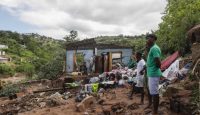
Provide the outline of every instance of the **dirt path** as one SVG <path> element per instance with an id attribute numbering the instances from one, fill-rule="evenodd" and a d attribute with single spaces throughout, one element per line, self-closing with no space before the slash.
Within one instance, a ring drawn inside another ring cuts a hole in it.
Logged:
<path id="1" fill-rule="evenodd" d="M 26 76 L 22 74 L 17 74 L 19 73 L 16 74 L 12 77 L 0 78 L 0 80 L 6 82 L 7 83 L 11 82 L 12 83 L 16 83 L 25 79 L 26 79 Z"/>

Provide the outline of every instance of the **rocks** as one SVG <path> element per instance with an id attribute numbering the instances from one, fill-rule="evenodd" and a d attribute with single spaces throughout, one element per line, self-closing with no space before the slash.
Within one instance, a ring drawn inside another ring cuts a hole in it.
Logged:
<path id="1" fill-rule="evenodd" d="M 44 96 L 45 92 L 43 92 L 38 95 L 43 96 Z"/>
<path id="2" fill-rule="evenodd" d="M 139 105 L 137 103 L 133 103 L 129 105 L 128 104 L 128 109 L 134 110 L 139 108 Z"/>
<path id="3" fill-rule="evenodd" d="M 62 100 L 62 95 L 57 92 L 56 93 L 52 95 L 49 97 L 48 96 L 49 101 L 47 101 L 51 103 L 47 103 L 51 106 L 54 106 L 61 105 L 65 104 L 63 98 Z"/>
<path id="4" fill-rule="evenodd" d="M 108 104 L 102 106 L 102 108 L 104 115 L 113 115 L 120 114 L 124 115 L 126 112 L 126 114 L 130 114 L 130 112 L 128 112 L 127 104 L 123 102 L 118 102 L 120 103 L 113 103 L 112 105 Z"/>
<path id="5" fill-rule="evenodd" d="M 63 94 L 63 99 L 67 100 L 67 99 L 72 97 L 72 94 L 69 92 Z"/>
<path id="6" fill-rule="evenodd" d="M 124 111 L 126 106 L 126 104 L 124 103 L 116 103 L 116 104 L 111 106 L 112 111 L 118 113 L 120 113 Z"/>
<path id="7" fill-rule="evenodd" d="M 93 96 L 89 96 L 87 97 L 80 103 L 76 106 L 77 110 L 77 111 L 82 112 L 84 112 L 86 109 L 91 107 L 95 105 L 95 98 Z"/>
<path id="8" fill-rule="evenodd" d="M 46 106 L 46 102 L 43 102 L 39 103 L 40 107 L 42 108 Z"/>
<path id="9" fill-rule="evenodd" d="M 57 92 L 57 93 L 50 95 L 52 96 L 46 97 L 45 98 L 44 94 L 34 94 L 34 95 L 32 94 L 26 95 L 20 98 L 20 97 L 15 100 L 13 100 L 6 104 L 2 106 L 1 104 L 0 109 L 4 108 L 3 109 L 4 111 L 8 113 L 14 111 L 18 111 L 18 113 L 20 113 L 33 110 L 33 109 L 37 108 L 52 107 L 60 105 L 65 104 L 65 100 L 62 99 L 62 95 Z"/>
<path id="10" fill-rule="evenodd" d="M 77 102 L 81 102 L 87 95 L 84 93 L 78 93 L 77 95 L 76 93 L 75 101 Z"/>

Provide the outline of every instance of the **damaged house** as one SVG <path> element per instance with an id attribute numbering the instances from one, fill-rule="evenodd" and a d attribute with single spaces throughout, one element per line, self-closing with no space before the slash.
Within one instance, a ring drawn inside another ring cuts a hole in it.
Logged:
<path id="1" fill-rule="evenodd" d="M 80 71 L 80 66 L 84 64 L 86 66 L 87 70 L 87 72 L 93 72 L 98 73 L 107 72 L 111 70 L 112 70 L 113 65 L 117 64 L 118 63 L 122 65 L 127 65 L 132 55 L 132 49 L 131 47 L 115 45 L 116 44 L 106 44 L 98 43 L 94 40 L 96 39 L 88 39 L 80 41 L 73 43 L 71 43 L 66 46 L 66 70 L 68 73 L 71 72 L 75 72 Z"/>

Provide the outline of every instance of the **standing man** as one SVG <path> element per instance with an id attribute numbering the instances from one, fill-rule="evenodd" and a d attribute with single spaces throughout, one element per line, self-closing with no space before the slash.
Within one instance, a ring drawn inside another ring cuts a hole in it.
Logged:
<path id="1" fill-rule="evenodd" d="M 156 115 L 158 114 L 159 98 L 159 92 L 158 88 L 159 84 L 159 80 L 162 74 L 160 69 L 161 63 L 160 59 L 161 55 L 161 51 L 158 45 L 155 43 L 157 39 L 156 35 L 152 34 L 150 34 L 146 36 L 147 42 L 147 46 L 150 48 L 147 59 L 147 68 L 148 84 L 149 90 L 151 97 L 152 95 L 153 101 L 153 114 Z"/>
<path id="2" fill-rule="evenodd" d="M 137 62 L 137 66 L 136 70 L 137 69 L 136 79 L 136 83 L 137 84 L 133 83 L 133 86 L 130 97 L 128 98 L 132 99 L 132 96 L 135 90 L 136 93 L 141 93 L 141 104 L 144 104 L 144 74 L 145 62 L 143 58 L 142 60 L 142 53 L 138 52 L 136 52 L 135 57 Z"/>

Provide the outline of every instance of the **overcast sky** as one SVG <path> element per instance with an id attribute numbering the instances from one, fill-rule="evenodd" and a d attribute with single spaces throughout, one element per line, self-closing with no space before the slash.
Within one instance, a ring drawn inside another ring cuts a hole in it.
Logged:
<path id="1" fill-rule="evenodd" d="M 63 38 L 71 30 L 77 30 L 81 39 L 86 38 L 93 37 L 101 35 L 117 35 L 121 34 L 128 35 L 137 35 L 145 33 L 154 30 L 158 29 L 158 24 L 162 21 L 161 17 L 166 5 L 166 0 L 0 0 L 0 30 L 7 30 L 16 31 L 22 33 L 37 33 L 59 39 Z"/>

